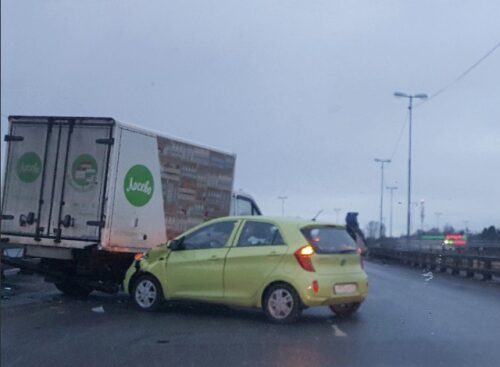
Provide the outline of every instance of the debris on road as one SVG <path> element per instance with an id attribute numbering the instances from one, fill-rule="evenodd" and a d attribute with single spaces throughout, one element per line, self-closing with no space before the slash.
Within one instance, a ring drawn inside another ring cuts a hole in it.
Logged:
<path id="1" fill-rule="evenodd" d="M 337 337 L 347 337 L 347 334 L 340 329 L 337 325 L 333 324 L 332 323 L 332 327 L 334 331 L 334 335 Z"/>
<path id="2" fill-rule="evenodd" d="M 430 271 L 426 273 L 423 273 L 422 276 L 426 279 L 423 279 L 427 282 L 433 279 L 433 273 Z"/>
<path id="3" fill-rule="evenodd" d="M 0 290 L 0 295 L 2 300 L 9 300 L 11 296 L 15 294 L 15 293 L 14 289 L 10 286 L 6 284 L 3 284 Z"/>
<path id="4" fill-rule="evenodd" d="M 104 306 L 100 306 L 92 308 L 92 311 L 96 313 L 105 313 L 105 311 L 103 307 Z"/>

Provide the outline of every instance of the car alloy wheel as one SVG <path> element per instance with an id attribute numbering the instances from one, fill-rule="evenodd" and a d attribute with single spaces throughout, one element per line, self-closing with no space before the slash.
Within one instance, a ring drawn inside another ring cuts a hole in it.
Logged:
<path id="1" fill-rule="evenodd" d="M 264 310 L 269 319 L 278 323 L 286 323 L 295 320 L 300 314 L 300 301 L 294 289 L 286 284 L 278 284 L 273 286 L 267 291 L 264 302 Z"/>
<path id="2" fill-rule="evenodd" d="M 283 319 L 290 315 L 293 309 L 294 303 L 292 296 L 288 290 L 284 289 L 278 289 L 273 291 L 270 296 L 268 305 L 268 309 L 272 316 L 277 319 Z"/>
<path id="3" fill-rule="evenodd" d="M 133 298 L 136 304 L 140 309 L 148 311 L 152 311 L 157 309 L 163 300 L 163 295 L 159 283 L 152 276 L 146 275 L 139 278 L 135 283 L 133 293 Z"/>

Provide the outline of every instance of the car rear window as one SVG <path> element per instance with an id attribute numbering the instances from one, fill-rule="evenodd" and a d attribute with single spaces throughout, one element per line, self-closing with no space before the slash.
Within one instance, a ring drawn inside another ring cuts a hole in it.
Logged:
<path id="1" fill-rule="evenodd" d="M 355 242 L 345 229 L 331 226 L 314 226 L 301 229 L 302 234 L 315 249 L 317 253 L 347 253 L 356 252 L 357 246 Z"/>

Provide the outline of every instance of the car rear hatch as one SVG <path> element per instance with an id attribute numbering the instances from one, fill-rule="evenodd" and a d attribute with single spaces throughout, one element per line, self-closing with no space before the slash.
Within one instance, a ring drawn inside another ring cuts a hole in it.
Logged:
<path id="1" fill-rule="evenodd" d="M 361 271 L 360 255 L 358 254 L 356 244 L 343 227 L 327 225 L 313 225 L 301 228 L 302 233 L 308 242 L 314 249 L 314 253 L 311 257 L 312 265 L 317 273 L 323 275 L 347 273 L 357 272 Z"/>

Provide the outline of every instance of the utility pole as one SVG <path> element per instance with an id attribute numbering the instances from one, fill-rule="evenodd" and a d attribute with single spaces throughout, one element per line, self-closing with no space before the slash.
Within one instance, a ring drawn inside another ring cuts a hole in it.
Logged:
<path id="1" fill-rule="evenodd" d="M 420 213 L 421 225 L 421 229 L 422 233 L 424 231 L 424 227 L 425 211 L 425 202 L 423 198 L 420 202 Z"/>
<path id="2" fill-rule="evenodd" d="M 285 200 L 289 197 L 285 196 L 278 196 L 277 198 L 282 201 L 282 217 L 284 217 L 285 209 Z"/>
<path id="3" fill-rule="evenodd" d="M 408 111 L 409 109 L 409 143 L 408 166 L 408 187 L 407 210 L 407 240 L 409 241 L 410 237 L 411 225 L 411 166 L 412 143 L 412 116 L 413 100 L 414 98 L 421 99 L 426 99 L 427 95 L 422 93 L 414 95 L 410 95 L 400 92 L 395 92 L 394 95 L 396 97 L 408 98 L 409 100 Z"/>
<path id="4" fill-rule="evenodd" d="M 393 235 L 393 191 L 398 189 L 398 187 L 396 186 L 387 186 L 386 189 L 390 191 L 390 237 L 394 236 Z"/>
<path id="5" fill-rule="evenodd" d="M 389 163 L 392 161 L 389 159 L 383 159 L 375 158 L 374 161 L 378 163 L 380 163 L 381 169 L 381 189 L 380 204 L 380 208 L 379 229 L 379 238 L 383 237 L 382 236 L 383 216 L 383 203 L 384 183 L 384 164 Z"/>

